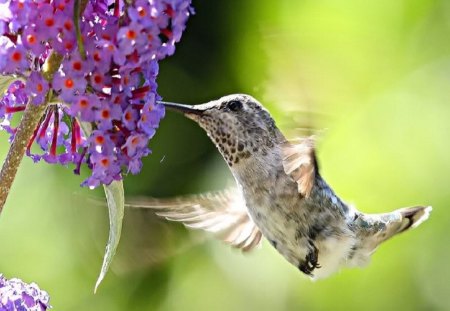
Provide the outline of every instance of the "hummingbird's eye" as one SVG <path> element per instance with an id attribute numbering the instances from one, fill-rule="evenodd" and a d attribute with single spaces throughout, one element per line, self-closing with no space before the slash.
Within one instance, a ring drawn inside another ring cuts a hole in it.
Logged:
<path id="1" fill-rule="evenodd" d="M 236 112 L 242 109 L 243 104 L 242 103 L 242 102 L 234 100 L 234 101 L 229 102 L 228 104 L 228 108 L 232 111 Z"/>

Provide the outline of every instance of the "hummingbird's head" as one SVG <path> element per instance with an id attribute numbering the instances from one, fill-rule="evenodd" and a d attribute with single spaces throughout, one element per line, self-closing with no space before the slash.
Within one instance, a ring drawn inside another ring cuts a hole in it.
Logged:
<path id="1" fill-rule="evenodd" d="M 276 127 L 275 123 L 268 111 L 255 99 L 249 95 L 239 94 L 234 94 L 200 105 L 191 106 L 162 102 L 166 108 L 180 112 L 200 125 L 216 145 L 229 165 L 232 166 L 241 162 L 256 153 L 267 154 L 268 150 L 274 147 L 274 143 L 278 142 L 281 134 Z"/>

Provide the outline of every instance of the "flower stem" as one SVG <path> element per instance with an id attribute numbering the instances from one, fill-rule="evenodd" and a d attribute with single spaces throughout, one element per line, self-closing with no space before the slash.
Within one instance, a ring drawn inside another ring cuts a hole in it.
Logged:
<path id="1" fill-rule="evenodd" d="M 82 59 L 85 60 L 86 58 L 86 52 L 84 46 L 83 39 L 81 33 L 79 21 L 80 21 L 81 15 L 85 8 L 87 3 L 86 1 L 84 2 L 81 0 L 75 0 L 74 3 L 74 10 L 73 21 L 75 26 L 76 36 L 79 53 Z"/>
<path id="2" fill-rule="evenodd" d="M 30 138 L 33 137 L 35 131 L 38 124 L 46 110 L 48 104 L 51 100 L 52 96 L 52 92 L 50 90 L 46 97 L 45 102 L 40 105 L 35 105 L 31 103 L 28 103 L 16 132 L 14 138 L 7 155 L 0 172 L 0 215 L 6 201 L 20 164 L 28 145 Z M 54 73 L 58 70 L 63 60 L 62 56 L 54 52 L 52 52 L 44 64 L 42 74 L 48 81 L 52 81 Z"/>

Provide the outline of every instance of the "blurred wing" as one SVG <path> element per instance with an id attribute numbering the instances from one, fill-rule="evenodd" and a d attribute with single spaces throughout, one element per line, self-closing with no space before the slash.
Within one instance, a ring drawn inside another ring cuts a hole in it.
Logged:
<path id="1" fill-rule="evenodd" d="M 299 142 L 286 141 L 282 147 L 284 173 L 289 175 L 297 182 L 299 193 L 305 197 L 309 197 L 312 189 L 315 183 L 316 175 L 318 172 L 318 167 L 315 154 L 315 141 L 312 137 L 301 139 Z"/>
<path id="2" fill-rule="evenodd" d="M 253 222 L 248 215 L 244 200 L 237 190 L 226 190 L 220 192 L 210 193 L 193 196 L 165 199 L 146 198 L 127 202 L 125 206 L 137 208 L 147 208 L 154 209 L 157 215 L 172 221 L 182 222 L 186 227 L 196 229 L 201 229 L 212 233 L 225 242 L 246 252 L 251 250 L 260 244 L 262 235 L 258 228 Z"/>

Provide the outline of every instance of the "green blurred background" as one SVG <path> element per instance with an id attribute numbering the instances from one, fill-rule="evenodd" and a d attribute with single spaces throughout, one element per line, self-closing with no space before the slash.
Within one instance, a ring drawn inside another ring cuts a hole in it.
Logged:
<path id="1" fill-rule="evenodd" d="M 100 189 L 93 192 L 78 187 L 83 178 L 72 174 L 70 169 L 42 164 L 34 165 L 28 158 L 23 161 L 5 209 L 0 218 L 0 271 L 7 277 L 19 277 L 28 282 L 34 281 L 50 293 L 54 310 L 394 310 L 450 310 L 450 193 L 449 188 L 450 160 L 450 104 L 450 2 L 446 0 L 381 0 L 375 1 L 341 0 L 264 1 L 260 0 L 193 1 L 197 13 L 191 19 L 175 55 L 161 63 L 158 92 L 167 100 L 192 104 L 204 102 L 229 93 L 244 92 L 254 95 L 267 106 L 282 129 L 296 136 L 299 127 L 311 126 L 324 130 L 317 148 L 323 175 L 342 197 L 367 212 L 382 212 L 409 205 L 428 204 L 434 207 L 431 219 L 418 228 L 388 241 L 376 252 L 370 265 L 363 269 L 346 269 L 326 280 L 312 282 L 290 265 L 265 242 L 260 250 L 246 256 L 199 232 L 186 231 L 181 225 L 165 222 L 148 211 L 126 210 L 121 243 L 111 269 L 95 296 L 93 289 L 101 264 L 108 231 L 107 209 L 89 203 L 83 196 L 101 195 Z M 128 196 L 143 195 L 163 197 L 220 189 L 232 183 L 232 177 L 209 139 L 193 122 L 168 112 L 151 144 L 154 153 L 146 159 L 142 174 L 124 179 Z M 7 151 L 6 135 L 2 132 L 0 155 L 3 159 Z"/>

